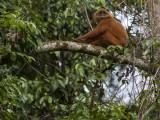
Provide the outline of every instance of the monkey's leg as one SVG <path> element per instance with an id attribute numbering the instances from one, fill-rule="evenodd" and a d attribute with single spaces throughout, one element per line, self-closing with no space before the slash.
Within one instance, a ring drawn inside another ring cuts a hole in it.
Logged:
<path id="1" fill-rule="evenodd" d="M 120 38 L 115 37 L 112 33 L 108 32 L 109 33 L 105 34 L 104 39 L 105 42 L 110 45 L 119 45 L 123 46 L 125 45 L 121 42 L 122 41 L 118 39 Z"/>

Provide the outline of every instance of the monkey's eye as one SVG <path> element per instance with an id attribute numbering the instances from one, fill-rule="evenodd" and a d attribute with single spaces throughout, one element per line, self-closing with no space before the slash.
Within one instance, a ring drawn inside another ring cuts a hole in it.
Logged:
<path id="1" fill-rule="evenodd" d="M 106 16 L 106 13 L 104 11 L 100 11 L 99 14 L 99 16 L 104 17 Z"/>

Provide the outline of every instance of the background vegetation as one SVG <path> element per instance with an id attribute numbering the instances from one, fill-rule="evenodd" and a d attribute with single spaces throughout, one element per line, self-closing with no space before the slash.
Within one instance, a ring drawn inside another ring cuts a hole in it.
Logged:
<path id="1" fill-rule="evenodd" d="M 160 115 L 159 100 L 159 78 L 155 76 L 155 72 L 152 68 L 152 63 L 158 67 L 159 67 L 157 60 L 158 56 L 154 56 L 154 52 L 153 48 L 160 45 L 150 33 L 148 28 L 150 24 L 148 0 L 145 1 L 141 0 L 59 0 L 1 0 L 0 3 L 0 120 L 85 120 L 158 120 Z M 93 13 L 100 7 L 103 7 L 111 11 L 114 17 L 120 21 L 125 26 L 129 36 L 128 44 L 126 48 L 112 46 L 106 49 L 112 52 L 117 51 L 121 51 L 118 53 L 126 56 L 130 55 L 134 58 L 140 58 L 143 60 L 149 60 L 150 64 L 148 71 L 144 71 L 140 68 L 135 67 L 135 65 L 123 64 L 118 63 L 112 60 L 108 60 L 103 58 L 72 51 L 53 51 L 42 53 L 37 53 L 37 50 L 42 47 L 44 42 L 58 41 L 60 40 L 67 41 L 71 41 L 75 38 L 85 33 L 91 29 L 87 18 L 88 16 L 92 26 L 96 26 L 92 18 Z M 102 71 L 107 67 L 107 68 L 103 73 Z"/>

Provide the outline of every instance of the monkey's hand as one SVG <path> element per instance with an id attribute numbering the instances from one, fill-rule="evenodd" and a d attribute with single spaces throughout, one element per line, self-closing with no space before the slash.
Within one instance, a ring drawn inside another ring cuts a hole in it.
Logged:
<path id="1" fill-rule="evenodd" d="M 73 42 L 83 43 L 85 39 L 82 38 L 82 35 L 80 36 L 72 41 L 75 41 Z"/>

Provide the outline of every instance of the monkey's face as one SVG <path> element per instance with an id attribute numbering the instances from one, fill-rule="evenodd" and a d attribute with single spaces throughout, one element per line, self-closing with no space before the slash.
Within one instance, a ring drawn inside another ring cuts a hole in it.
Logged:
<path id="1" fill-rule="evenodd" d="M 101 10 L 98 14 L 98 16 L 103 18 L 106 17 L 106 12 L 103 10 Z"/>
<path id="2" fill-rule="evenodd" d="M 99 9 L 99 10 L 94 13 L 94 18 L 95 22 L 99 22 L 103 19 L 111 17 L 111 15 L 106 9 L 102 8 Z"/>

